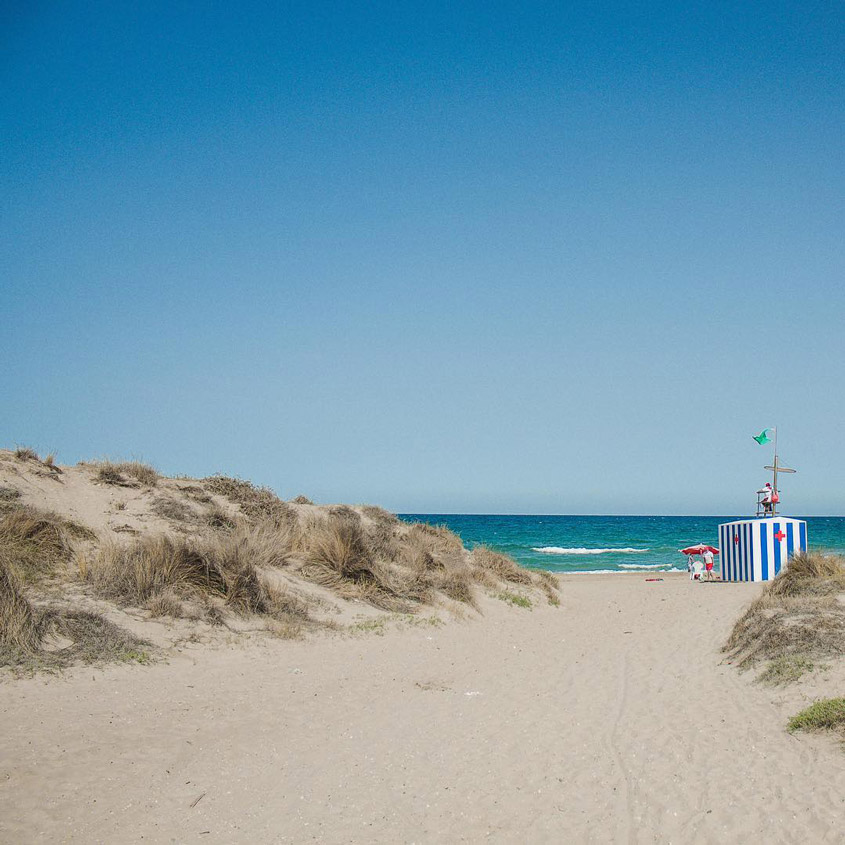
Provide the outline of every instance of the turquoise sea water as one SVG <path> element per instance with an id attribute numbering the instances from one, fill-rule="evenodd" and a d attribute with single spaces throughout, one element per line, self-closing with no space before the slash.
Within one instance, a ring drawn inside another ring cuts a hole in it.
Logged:
<path id="1" fill-rule="evenodd" d="M 701 542 L 718 546 L 718 524 L 742 517 L 610 516 L 568 516 L 404 514 L 399 517 L 407 521 L 421 521 L 436 525 L 443 525 L 456 532 L 469 547 L 483 543 L 509 554 L 524 566 L 563 572 L 633 572 L 686 571 L 686 560 L 677 550 Z M 845 517 L 807 517 L 809 547 L 845 553 Z"/>

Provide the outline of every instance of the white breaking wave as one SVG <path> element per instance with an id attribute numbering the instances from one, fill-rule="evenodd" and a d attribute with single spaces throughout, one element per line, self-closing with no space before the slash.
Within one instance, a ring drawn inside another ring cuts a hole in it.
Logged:
<path id="1" fill-rule="evenodd" d="M 639 553 L 648 552 L 650 549 L 628 548 L 587 548 L 581 547 L 569 548 L 553 546 L 531 548 L 533 551 L 547 554 L 570 555 L 592 555 L 616 553 Z"/>
<path id="2" fill-rule="evenodd" d="M 621 563 L 617 565 L 622 568 L 642 570 L 655 569 L 664 569 L 668 567 L 668 564 L 631 564 Z"/>
<path id="3" fill-rule="evenodd" d="M 636 572 L 620 570 L 599 569 L 601 570 L 554 570 L 555 574 L 582 574 L 586 575 L 595 574 L 637 574 Z M 651 570 L 652 573 L 658 574 L 674 572 L 685 572 L 685 570 L 674 568 L 664 568 L 657 570 Z"/>

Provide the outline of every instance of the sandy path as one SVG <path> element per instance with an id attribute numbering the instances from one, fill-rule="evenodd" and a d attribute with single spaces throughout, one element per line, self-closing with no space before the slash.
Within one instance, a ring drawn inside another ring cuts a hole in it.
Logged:
<path id="1" fill-rule="evenodd" d="M 0 685 L 0 839 L 4 842 L 462 842 L 845 842 L 845 754 L 830 740 L 791 737 L 782 730 L 790 707 L 719 661 L 718 647 L 743 605 L 757 592 L 754 585 L 690 585 L 684 576 L 650 584 L 640 576 L 576 577 L 564 581 L 562 608 L 527 611 L 491 602 L 483 620 L 392 632 L 386 635 L 186 652 L 164 665 L 74 672 L 61 679 L 16 681 Z"/>

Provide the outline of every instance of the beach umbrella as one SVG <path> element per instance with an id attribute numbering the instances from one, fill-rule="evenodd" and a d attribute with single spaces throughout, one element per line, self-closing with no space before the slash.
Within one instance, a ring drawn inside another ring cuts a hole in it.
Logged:
<path id="1" fill-rule="evenodd" d="M 706 551 L 710 551 L 713 555 L 719 555 L 719 549 L 705 544 L 699 544 L 697 545 L 688 547 L 680 550 L 680 553 L 687 555 L 698 555 L 702 554 Z"/>

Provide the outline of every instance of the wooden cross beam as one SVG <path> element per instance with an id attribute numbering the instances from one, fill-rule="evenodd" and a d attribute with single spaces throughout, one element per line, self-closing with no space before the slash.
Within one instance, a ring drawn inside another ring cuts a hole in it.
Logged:
<path id="1" fill-rule="evenodd" d="M 786 467 L 780 465 L 777 453 L 775 453 L 773 464 L 773 466 L 765 466 L 764 469 L 773 472 L 773 492 L 776 496 L 778 492 L 778 473 L 785 473 L 794 474 L 797 470 Z M 776 511 L 776 506 L 773 502 L 772 511 L 773 515 Z"/>

